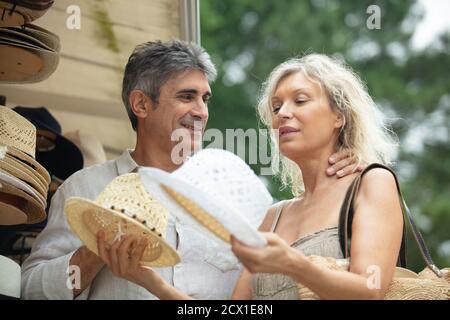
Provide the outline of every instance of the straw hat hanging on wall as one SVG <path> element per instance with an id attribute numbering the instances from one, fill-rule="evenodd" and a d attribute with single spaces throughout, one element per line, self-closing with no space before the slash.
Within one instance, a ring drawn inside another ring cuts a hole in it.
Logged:
<path id="1" fill-rule="evenodd" d="M 0 83 L 32 83 L 42 81 L 48 78 L 57 68 L 59 61 L 60 42 L 58 36 L 42 28 L 31 25 L 26 25 L 21 28 L 17 27 L 5 28 L 0 28 Z"/>

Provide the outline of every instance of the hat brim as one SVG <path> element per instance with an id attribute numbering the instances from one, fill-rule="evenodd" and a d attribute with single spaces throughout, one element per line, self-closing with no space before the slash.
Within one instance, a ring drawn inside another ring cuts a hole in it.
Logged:
<path id="1" fill-rule="evenodd" d="M 220 199 L 213 199 L 198 188 L 186 182 L 176 178 L 168 172 L 154 168 L 140 168 L 139 173 L 143 184 L 151 195 L 155 198 L 173 214 L 180 219 L 188 222 L 193 226 L 201 225 L 203 230 L 206 230 L 229 245 L 231 234 L 246 245 L 254 247 L 262 247 L 266 245 L 266 240 L 257 230 L 257 226 L 251 226 L 249 222 L 241 215 L 246 213 L 237 212 L 228 204 Z"/>
<path id="2" fill-rule="evenodd" d="M 27 174 L 32 176 L 35 180 L 39 181 L 40 185 L 45 189 L 47 189 L 48 185 L 44 178 L 33 168 L 29 166 L 25 163 L 14 157 L 8 154 L 5 154 L 5 156 L 3 160 L 15 166 L 16 166 L 22 171 L 26 172 Z"/>
<path id="3" fill-rule="evenodd" d="M 16 29 L 0 28 L 0 39 L 10 42 L 14 43 L 16 42 L 23 45 L 32 47 L 38 49 L 44 49 L 50 51 L 54 50 L 46 44 L 24 32 L 20 29 Z"/>
<path id="4" fill-rule="evenodd" d="M 53 74 L 57 67 L 59 63 L 59 54 L 56 52 L 23 44 L 17 43 L 18 42 L 12 43 L 6 40 L 2 40 L 0 37 L 0 45 L 3 45 L 25 49 L 32 53 L 37 55 L 42 59 L 43 63 L 43 67 L 38 73 L 29 75 L 29 76 L 23 79 L 17 80 L 9 80 L 5 79 L 0 82 L 13 84 L 18 83 L 33 83 L 42 81 L 47 79 Z"/>
<path id="5" fill-rule="evenodd" d="M 1 172 L 0 170 L 0 184 L 5 183 L 13 186 L 25 192 L 38 201 L 41 206 L 45 208 L 47 204 L 47 202 L 45 198 L 33 188 L 32 187 L 21 180 L 7 173 Z"/>
<path id="6" fill-rule="evenodd" d="M 5 183 L 0 183 L 0 191 L 12 195 L 14 195 L 24 200 L 24 202 L 19 209 L 26 214 L 28 218 L 26 222 L 27 224 L 31 224 L 38 223 L 46 219 L 46 215 L 45 208 L 34 198 L 27 193 L 19 189 L 12 185 Z"/>
<path id="7" fill-rule="evenodd" d="M 47 170 L 37 161 L 32 157 L 26 153 L 14 147 L 7 146 L 7 153 L 14 157 L 15 157 L 23 161 L 30 166 L 40 174 L 44 179 L 47 183 L 47 185 L 49 185 L 51 181 L 50 175 L 49 174 Z"/>
<path id="8" fill-rule="evenodd" d="M 9 29 L 19 31 L 32 37 L 38 40 L 43 43 L 52 50 L 58 52 L 60 51 L 60 41 L 59 37 L 55 34 L 47 30 L 32 24 L 27 24 L 22 27 L 13 28 Z"/>
<path id="9" fill-rule="evenodd" d="M 39 181 L 33 176 L 28 173 L 21 168 L 19 163 L 15 162 L 12 163 L 5 159 L 0 159 L 0 171 L 9 174 L 26 182 L 43 196 L 46 196 L 48 189 Z"/>
<path id="10" fill-rule="evenodd" d="M 1 202 L 0 203 L 0 225 L 13 225 L 24 224 L 27 222 L 28 216 L 21 210 L 11 205 Z M 0 190 L 1 192 L 1 187 Z"/>
<path id="11" fill-rule="evenodd" d="M 167 267 L 175 265 L 180 262 L 180 258 L 176 251 L 161 237 L 147 227 L 126 215 L 103 207 L 92 201 L 78 197 L 70 197 L 65 204 L 65 212 L 67 219 L 72 231 L 78 236 L 88 249 L 98 255 L 97 236 L 98 231 L 102 229 L 106 231 L 106 241 L 111 245 L 119 232 L 123 234 L 134 234 L 142 236 L 148 239 L 148 244 L 143 256 L 141 263 L 147 266 L 154 267 Z M 101 220 L 96 218 L 100 216 Z M 93 214 L 97 215 L 94 218 Z"/>

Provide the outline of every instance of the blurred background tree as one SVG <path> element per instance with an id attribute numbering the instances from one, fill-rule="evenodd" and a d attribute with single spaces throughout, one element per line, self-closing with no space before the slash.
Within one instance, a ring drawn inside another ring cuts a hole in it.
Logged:
<path id="1" fill-rule="evenodd" d="M 413 1 L 373 1 L 303 0 L 299 1 L 281 0 L 275 1 L 230 0 L 226 1 L 201 1 L 201 25 L 202 43 L 218 66 L 219 76 L 213 87 L 213 97 L 210 104 L 211 113 L 208 127 L 223 130 L 230 128 L 257 128 L 259 124 L 256 116 L 255 107 L 261 84 L 274 67 L 289 57 L 305 53 L 314 52 L 330 54 L 346 60 L 366 82 L 371 95 L 380 107 L 392 120 L 391 124 L 400 139 L 400 148 L 395 167 L 400 176 L 406 199 L 438 265 L 450 267 L 450 155 L 449 132 L 450 98 L 450 33 L 445 33 L 425 48 L 418 50 L 412 46 L 411 40 L 417 25 L 423 17 L 423 9 Z M 408 266 L 417 272 L 425 266 L 413 241 L 409 236 Z M 381 28 L 370 30 L 365 24 L 370 15 L 365 11 L 373 3 L 381 8 Z M 280 190 L 279 181 L 268 177 L 269 190 L 277 200 L 291 197 L 289 190 Z M 259 165 L 252 165 L 255 172 L 259 173 Z"/>

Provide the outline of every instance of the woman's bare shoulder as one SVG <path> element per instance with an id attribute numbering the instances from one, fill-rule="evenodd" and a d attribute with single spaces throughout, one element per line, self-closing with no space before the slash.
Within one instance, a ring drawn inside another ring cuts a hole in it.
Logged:
<path id="1" fill-rule="evenodd" d="M 385 169 L 381 168 L 375 168 L 365 173 L 363 178 L 361 182 L 361 192 L 367 196 L 372 197 L 377 197 L 382 196 L 388 194 L 392 194 L 397 196 L 397 190 L 396 181 L 393 174 L 389 171 Z"/>

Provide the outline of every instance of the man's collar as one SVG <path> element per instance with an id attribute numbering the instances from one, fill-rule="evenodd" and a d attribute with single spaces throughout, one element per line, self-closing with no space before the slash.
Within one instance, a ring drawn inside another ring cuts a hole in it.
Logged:
<path id="1" fill-rule="evenodd" d="M 126 149 L 119 158 L 117 158 L 116 162 L 118 174 L 121 175 L 135 171 L 138 167 L 137 163 L 134 160 L 131 156 L 131 152 L 134 151 L 130 149 Z"/>

